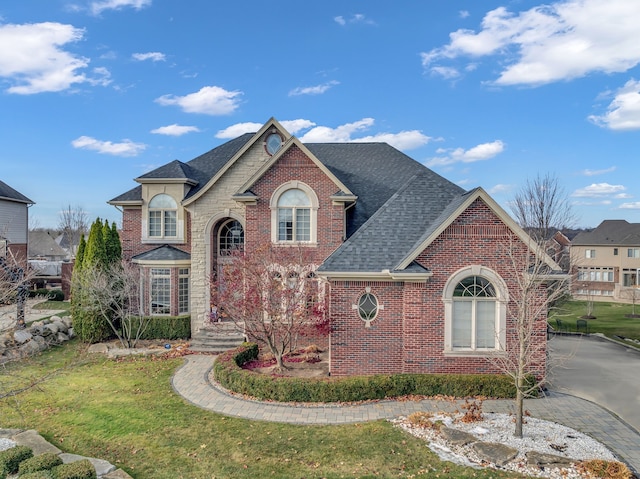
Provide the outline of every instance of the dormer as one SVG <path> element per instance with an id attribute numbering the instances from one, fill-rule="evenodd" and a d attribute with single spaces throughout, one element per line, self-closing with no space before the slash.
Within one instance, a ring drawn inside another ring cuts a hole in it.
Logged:
<path id="1" fill-rule="evenodd" d="M 189 166 L 175 159 L 174 161 L 135 179 L 141 186 L 142 209 L 141 214 L 141 231 L 143 243 L 176 244 L 185 243 L 187 236 L 187 230 L 186 211 L 182 205 L 182 201 L 193 186 L 197 185 L 197 181 L 189 176 Z"/>

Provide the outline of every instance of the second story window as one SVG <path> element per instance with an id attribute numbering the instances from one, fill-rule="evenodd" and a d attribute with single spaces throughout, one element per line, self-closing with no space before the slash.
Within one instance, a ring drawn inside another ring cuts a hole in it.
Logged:
<path id="1" fill-rule="evenodd" d="M 585 250 L 585 257 L 588 258 L 592 259 L 596 257 L 596 250 L 594 249 L 589 249 Z"/>
<path id="2" fill-rule="evenodd" d="M 149 203 L 149 238 L 175 238 L 177 235 L 177 203 L 172 197 L 166 194 L 160 194 L 153 197 Z"/>
<path id="3" fill-rule="evenodd" d="M 309 242 L 311 238 L 311 201 L 304 191 L 294 188 L 286 191 L 280 196 L 277 203 L 278 213 L 277 224 L 278 222 L 278 230 L 277 237 L 278 241 L 286 241 Z"/>
<path id="4" fill-rule="evenodd" d="M 640 248 L 629 248 L 627 254 L 628 257 L 633 258 L 640 258 Z"/>

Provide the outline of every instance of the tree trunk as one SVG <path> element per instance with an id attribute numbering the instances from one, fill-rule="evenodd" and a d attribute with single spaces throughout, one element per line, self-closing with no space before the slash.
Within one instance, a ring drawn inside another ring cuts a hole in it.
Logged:
<path id="1" fill-rule="evenodd" d="M 523 380 L 521 376 L 518 380 L 518 385 L 516 393 L 516 406 L 515 429 L 514 436 L 518 438 L 523 438 L 523 403 L 524 395 L 522 391 L 523 384 L 522 386 Z"/>

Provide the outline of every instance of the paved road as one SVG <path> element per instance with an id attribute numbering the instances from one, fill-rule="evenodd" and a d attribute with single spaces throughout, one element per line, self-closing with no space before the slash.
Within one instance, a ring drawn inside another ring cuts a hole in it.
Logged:
<path id="1" fill-rule="evenodd" d="M 550 390 L 571 394 L 594 402 L 614 413 L 640 432 L 640 352 L 598 337 L 572 336 L 557 335 L 549 343 L 551 363 L 558 361 L 558 365 L 552 368 L 550 376 Z"/>

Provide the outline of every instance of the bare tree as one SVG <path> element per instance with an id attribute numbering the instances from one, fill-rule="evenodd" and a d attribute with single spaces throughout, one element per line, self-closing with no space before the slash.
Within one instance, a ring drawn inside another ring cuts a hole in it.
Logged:
<path id="1" fill-rule="evenodd" d="M 515 219 L 520 225 L 538 244 L 542 245 L 550 239 L 551 235 L 555 230 L 572 227 L 575 222 L 575 218 L 568 195 L 555 176 L 548 173 L 544 175 L 538 175 L 532 179 L 527 179 L 526 183 L 518 192 L 511 203 L 511 209 Z"/>
<path id="2" fill-rule="evenodd" d="M 492 355 L 490 359 L 501 370 L 513 379 L 516 390 L 515 436 L 521 438 L 524 412 L 524 398 L 532 396 L 546 381 L 546 345 L 547 318 L 549 310 L 565 293 L 569 275 L 560 273 L 560 267 L 546 254 L 546 243 L 553 228 L 567 226 L 573 219 L 570 204 L 557 179 L 547 174 L 529 181 L 517 194 L 513 202 L 514 216 L 530 237 L 520 238 L 512 236 L 504 240 L 501 246 L 512 274 L 513 282 L 509 287 L 510 308 L 508 312 L 514 323 L 514 331 L 507 335 L 507 344 L 502 346 L 506 354 Z"/>
<path id="3" fill-rule="evenodd" d="M 83 267 L 82 276 L 74 276 L 74 290 L 83 296 L 82 307 L 86 309 L 84 313 L 92 315 L 107 323 L 124 348 L 135 348 L 137 343 L 141 338 L 150 321 L 141 314 L 139 293 L 140 275 L 139 270 L 128 262 L 124 261 L 105 267 L 101 267 L 90 265 Z"/>
<path id="4" fill-rule="evenodd" d="M 8 248 L 6 256 L 0 258 L 0 305 L 9 305 L 0 312 L 0 332 L 5 329 L 25 327 L 25 311 L 30 281 L 34 278 L 35 274 L 33 270 L 28 270 L 25 266 L 25 262 L 20 258 L 16 258 Z M 15 309 L 11 308 L 13 305 Z"/>
<path id="5" fill-rule="evenodd" d="M 59 219 L 58 228 L 60 232 L 68 242 L 69 246 L 69 250 L 72 255 L 76 253 L 75 249 L 79 243 L 80 237 L 88 232 L 89 226 L 88 215 L 81 206 L 75 206 L 67 205 L 59 214 Z"/>
<path id="6" fill-rule="evenodd" d="M 324 312 L 324 304 L 320 279 L 315 276 L 315 268 L 307 248 L 279 248 L 265 246 L 246 254 L 242 251 L 236 251 L 229 259 L 212 283 L 211 295 L 214 308 L 227 319 L 234 322 L 251 339 L 266 347 L 275 357 L 278 369 L 284 368 L 282 356 L 293 348 L 299 335 L 318 333 L 326 335 L 328 325 Z"/>

